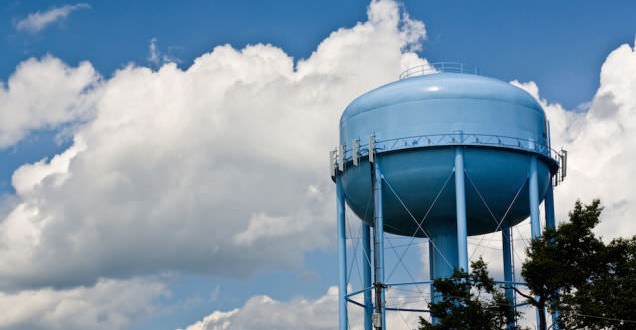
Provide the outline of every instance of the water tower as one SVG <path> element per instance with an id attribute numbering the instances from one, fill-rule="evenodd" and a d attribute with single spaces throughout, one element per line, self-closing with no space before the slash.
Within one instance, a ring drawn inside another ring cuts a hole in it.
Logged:
<path id="1" fill-rule="evenodd" d="M 552 151 L 550 144 L 549 124 L 542 108 L 528 93 L 506 82 L 482 76 L 460 64 L 442 63 L 413 68 L 403 73 L 398 81 L 379 87 L 353 100 L 344 111 L 340 120 L 340 145 L 331 155 L 331 174 L 337 188 L 337 201 L 339 272 L 339 315 L 340 329 L 347 329 L 347 305 L 352 294 L 364 294 L 363 303 L 356 303 L 364 309 L 365 329 L 386 329 L 384 290 L 392 285 L 384 280 L 384 232 L 429 239 L 430 279 L 450 276 L 454 268 L 468 270 L 468 256 L 467 237 L 500 231 L 502 235 L 502 250 L 505 282 L 513 282 L 512 254 L 510 236 L 512 227 L 530 216 L 532 238 L 541 235 L 539 203 L 545 201 L 546 226 L 554 226 L 553 185 L 564 178 L 565 152 Z M 362 220 L 362 251 L 373 259 L 364 268 L 363 289 L 356 293 L 347 292 L 347 260 L 345 229 L 345 205 Z M 512 297 L 513 291 L 508 289 L 507 296 Z"/>

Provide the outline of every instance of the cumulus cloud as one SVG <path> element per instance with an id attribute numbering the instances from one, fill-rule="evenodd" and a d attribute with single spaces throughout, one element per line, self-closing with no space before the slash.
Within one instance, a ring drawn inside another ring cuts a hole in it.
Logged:
<path id="1" fill-rule="evenodd" d="M 264 295 L 256 296 L 249 299 L 242 307 L 227 311 L 215 311 L 201 320 L 189 326 L 184 330 L 224 330 L 228 329 L 237 330 L 262 329 L 288 330 L 295 329 L 320 330 L 335 329 L 338 325 L 338 312 L 337 307 L 338 287 L 331 287 L 325 295 L 314 300 L 300 298 L 285 302 L 278 301 Z M 398 330 L 410 330 L 417 327 L 419 314 L 410 312 L 389 312 L 387 314 L 387 328 Z M 354 305 L 350 312 L 350 330 L 363 330 L 363 322 L 361 309 Z"/>
<path id="2" fill-rule="evenodd" d="M 92 102 L 98 94 L 95 89 L 99 84 L 100 78 L 90 63 L 82 62 L 76 67 L 70 67 L 58 59 L 50 56 L 46 56 L 41 59 L 30 59 L 21 63 L 10 77 L 6 84 L 0 81 L 0 149 L 10 146 L 22 139 L 31 131 L 39 129 L 53 129 L 70 122 L 88 118 L 94 105 Z"/>
<path id="3" fill-rule="evenodd" d="M 21 66 L 41 65 L 39 72 L 51 70 L 66 77 L 77 71 L 78 78 L 31 88 L 37 90 L 74 82 L 73 87 L 56 86 L 68 93 L 50 92 L 65 95 L 58 107 L 74 114 L 77 100 L 90 99 L 90 119 L 75 129 L 72 147 L 55 157 L 18 168 L 12 180 L 17 195 L 0 225 L 0 288 L 68 287 L 94 283 L 99 277 L 122 278 L 170 271 L 244 277 L 266 267 L 302 267 L 304 251 L 333 246 L 333 188 L 328 176 L 327 151 L 337 143 L 337 121 L 346 104 L 362 92 L 395 79 L 403 65 L 425 62 L 407 50 L 425 36 L 423 24 L 403 16 L 393 1 L 373 1 L 368 10 L 369 20 L 331 33 L 308 59 L 295 62 L 286 52 L 270 45 L 252 45 L 239 50 L 225 44 L 198 58 L 184 71 L 171 62 L 156 70 L 130 65 L 95 86 L 96 76 L 88 63 L 69 70 L 57 59 L 31 60 Z M 49 112 L 30 111 L 27 100 L 10 108 L 34 114 L 23 125 L 22 134 L 37 120 L 44 123 L 71 120 L 71 115 L 48 119 Z"/>
<path id="4" fill-rule="evenodd" d="M 78 4 L 70 5 L 65 5 L 61 7 L 56 7 L 44 12 L 37 11 L 37 12 L 30 14 L 25 18 L 19 21 L 15 24 L 15 28 L 19 31 L 24 31 L 32 33 L 37 33 L 44 29 L 50 25 L 67 17 L 73 12 L 82 9 L 87 9 L 91 6 L 83 2 Z"/>
<path id="5" fill-rule="evenodd" d="M 0 328 L 17 330 L 24 329 L 32 330 L 47 329 L 74 330 L 99 329 L 124 329 L 132 320 L 149 315 L 153 312 L 153 304 L 155 300 L 169 294 L 162 283 L 151 280 L 143 279 L 137 279 L 128 281 L 100 280 L 95 286 L 87 287 L 81 287 L 65 290 L 44 289 L 40 290 L 27 290 L 14 293 L 0 293 Z"/>
<path id="6" fill-rule="evenodd" d="M 636 196 L 633 191 L 636 175 L 636 93 L 636 49 L 632 45 L 624 44 L 611 52 L 604 62 L 600 74 L 600 85 L 593 99 L 587 107 L 587 111 L 573 111 L 564 109 L 561 105 L 548 102 L 540 97 L 538 87 L 532 82 L 523 84 L 515 83 L 528 91 L 541 102 L 551 122 L 553 147 L 563 147 L 568 150 L 568 177 L 564 183 L 556 188 L 555 195 L 559 219 L 565 219 L 576 198 L 588 203 L 592 198 L 600 198 L 606 208 L 598 231 L 607 239 L 620 236 L 628 237 L 636 234 L 636 227 L 630 217 L 636 212 Z"/>

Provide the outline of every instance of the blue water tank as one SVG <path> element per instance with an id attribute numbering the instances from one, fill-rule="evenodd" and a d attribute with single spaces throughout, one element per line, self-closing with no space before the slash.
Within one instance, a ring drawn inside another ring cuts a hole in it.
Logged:
<path id="1" fill-rule="evenodd" d="M 467 235 L 489 233 L 499 229 L 498 222 L 503 218 L 511 227 L 529 216 L 528 195 L 528 176 L 531 157 L 537 157 L 540 196 L 544 196 L 552 175 L 558 170 L 558 164 L 551 155 L 548 127 L 544 111 L 534 98 L 521 89 L 502 81 L 472 74 L 452 73 L 436 73 L 403 79 L 380 87 L 357 98 L 348 105 L 340 120 L 340 143 L 343 147 L 341 181 L 348 206 L 364 221 L 373 226 L 373 202 L 369 156 L 369 145 L 374 148 L 385 179 L 383 206 L 385 231 L 400 235 L 425 237 L 431 234 L 441 235 L 455 227 L 455 190 L 453 182 L 454 148 L 463 148 L 466 179 Z"/>

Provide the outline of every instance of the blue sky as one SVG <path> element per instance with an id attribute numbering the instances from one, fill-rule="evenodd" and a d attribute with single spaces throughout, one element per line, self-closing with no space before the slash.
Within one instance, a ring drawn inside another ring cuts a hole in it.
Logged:
<path id="1" fill-rule="evenodd" d="M 180 60 L 181 66 L 186 67 L 197 57 L 217 45 L 228 43 L 238 48 L 255 43 L 268 43 L 280 47 L 297 59 L 309 56 L 318 43 L 340 27 L 349 27 L 365 18 L 366 1 L 279 1 L 269 2 L 247 1 L 182 1 L 177 5 L 166 2 L 149 3 L 144 2 L 114 1 L 90 3 L 90 9 L 82 10 L 34 35 L 15 31 L 13 23 L 31 13 L 65 5 L 67 2 L 49 1 L 45 4 L 15 1 L 2 7 L 2 46 L 3 60 L 0 66 L 0 76 L 7 77 L 19 62 L 31 56 L 37 57 L 50 53 L 70 63 L 88 60 L 105 76 L 128 63 L 147 64 L 148 44 L 155 37 L 162 51 Z M 610 6 L 594 1 L 573 4 L 567 2 L 535 1 L 524 4 L 493 2 L 454 1 L 402 1 L 404 7 L 412 17 L 422 20 L 427 26 L 428 40 L 424 41 L 422 54 L 432 61 L 456 61 L 473 64 L 489 75 L 508 80 L 537 81 L 548 98 L 572 108 L 590 99 L 598 85 L 598 68 L 608 53 L 618 45 L 633 40 L 636 23 L 630 17 L 636 6 L 632 1 L 619 1 Z"/>
<path id="2" fill-rule="evenodd" d="M 14 234 L 0 250 L 4 258 L 14 263 L 0 270 L 0 304 L 23 305 L 30 319 L 0 319 L 0 329 L 86 329 L 92 318 L 81 319 L 73 309 L 62 317 L 20 298 L 20 293 L 31 292 L 52 301 L 85 301 L 87 315 L 102 315 L 102 322 L 93 328 L 150 329 L 182 329 L 217 311 L 240 310 L 235 314 L 221 316 L 236 323 L 255 295 L 265 295 L 284 304 L 304 296 L 319 311 L 318 301 L 336 281 L 332 188 L 321 160 L 334 143 L 338 116 L 348 101 L 364 91 L 396 79 L 403 63 L 454 61 L 476 65 L 484 75 L 518 83 L 541 99 L 554 125 L 554 140 L 579 153 L 578 166 L 594 168 L 562 190 L 562 204 L 606 192 L 610 217 L 618 221 L 636 202 L 600 184 L 593 190 L 590 182 L 620 180 L 606 177 L 604 165 L 621 160 L 629 174 L 634 161 L 628 151 L 633 140 L 630 122 L 623 122 L 625 133 L 611 126 L 633 116 L 629 97 L 631 64 L 625 44 L 633 46 L 636 34 L 634 1 L 599 2 L 401 1 L 398 5 L 388 0 L 376 8 L 377 21 L 368 17 L 369 1 L 113 1 L 78 3 L 9 1 L 0 6 L 0 79 L 3 89 L 0 105 L 0 131 L 0 233 Z M 105 306 L 91 297 L 119 294 L 118 289 L 136 294 L 126 312 Z M 30 15 L 55 12 L 64 13 L 39 26 L 24 24 Z M 631 234 L 633 227 L 608 225 L 607 236 Z M 269 233 L 257 223 L 290 228 L 290 236 Z M 53 267 L 50 276 L 38 275 L 40 262 Z M 610 159 L 606 159 L 607 137 L 613 141 Z M 21 92 L 10 80 L 22 82 L 29 92 Z M 602 102 L 611 93 L 617 109 Z M 307 113 L 296 114 L 294 107 L 306 105 Z M 608 67 L 601 87 L 601 65 Z M 28 113 L 26 121 L 14 121 L 21 113 Z M 226 252 L 244 245 L 245 251 Z M 215 88 L 200 88 L 207 81 Z"/>

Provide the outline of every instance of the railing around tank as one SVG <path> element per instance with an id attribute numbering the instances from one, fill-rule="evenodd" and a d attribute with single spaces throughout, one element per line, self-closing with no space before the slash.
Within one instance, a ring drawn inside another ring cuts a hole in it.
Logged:
<path id="1" fill-rule="evenodd" d="M 429 63 L 422 65 L 412 67 L 404 71 L 399 75 L 399 79 L 404 79 L 410 77 L 416 76 L 433 74 L 443 72 L 449 73 L 453 73 L 472 74 L 479 75 L 480 73 L 477 68 L 467 64 L 455 62 L 437 62 L 433 63 Z"/>
<path id="2" fill-rule="evenodd" d="M 559 151 L 537 143 L 533 140 L 499 135 L 479 134 L 457 132 L 453 133 L 435 134 L 412 136 L 375 141 L 375 136 L 369 136 L 368 142 L 363 144 L 359 139 L 353 140 L 350 145 L 342 145 L 330 153 L 330 168 L 332 177 L 336 175 L 336 170 L 343 172 L 348 162 L 357 167 L 361 158 L 369 157 L 370 146 L 374 150 L 375 154 L 402 150 L 406 149 L 462 145 L 511 149 L 539 154 L 555 162 L 558 166 L 558 171 L 553 184 L 557 185 L 565 179 L 567 166 L 567 151 L 563 149 Z M 373 152 L 370 160 L 373 161 Z"/>

